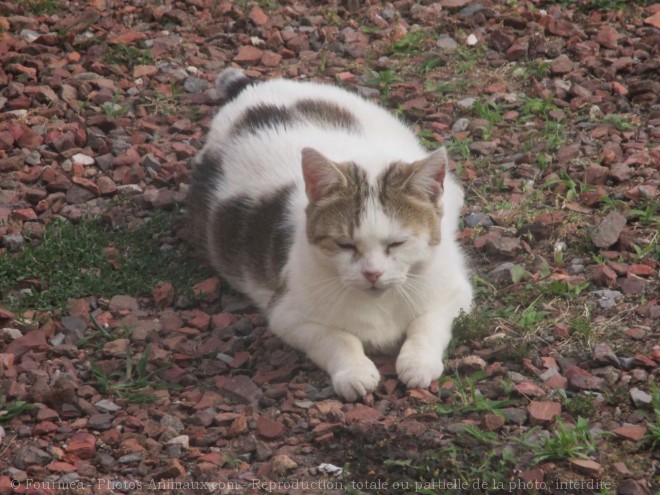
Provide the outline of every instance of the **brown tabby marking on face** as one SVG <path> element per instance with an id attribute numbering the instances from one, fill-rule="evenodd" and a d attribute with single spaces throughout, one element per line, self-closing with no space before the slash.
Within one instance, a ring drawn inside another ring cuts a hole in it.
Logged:
<path id="1" fill-rule="evenodd" d="M 378 198 L 386 213 L 390 216 L 398 220 L 417 234 L 428 232 L 430 245 L 437 245 L 440 241 L 440 221 L 442 214 L 441 207 L 433 203 L 429 198 L 428 193 L 412 185 L 411 176 L 418 171 L 414 165 L 396 162 L 389 165 L 388 167 L 378 179 Z"/>
<path id="2" fill-rule="evenodd" d="M 212 256 L 216 266 L 222 267 L 222 273 L 230 282 L 247 277 L 274 291 L 283 291 L 282 270 L 287 261 L 293 235 L 293 226 L 287 222 L 286 213 L 294 186 L 290 185 L 279 189 L 269 196 L 255 200 L 242 195 L 220 203 L 213 213 L 212 236 Z"/>
<path id="3" fill-rule="evenodd" d="M 307 219 L 307 236 L 310 243 L 317 245 L 322 249 L 328 252 L 335 252 L 339 250 L 335 242 L 337 238 L 351 239 L 354 231 L 359 226 L 361 216 L 365 209 L 370 190 L 367 180 L 366 172 L 353 163 L 341 163 L 335 165 L 338 172 L 342 174 L 341 185 L 325 198 L 315 202 L 310 202 L 306 209 Z"/>
<path id="4" fill-rule="evenodd" d="M 356 118 L 346 109 L 334 103 L 327 101 L 308 99 L 303 99 L 296 102 L 293 108 L 307 120 L 319 124 L 324 127 L 328 126 L 356 132 L 360 132 L 360 126 Z"/>
<path id="5" fill-rule="evenodd" d="M 186 200 L 193 237 L 195 244 L 205 249 L 206 243 L 206 226 L 208 225 L 209 207 L 213 200 L 213 194 L 215 187 L 223 180 L 223 162 L 222 155 L 218 152 L 206 151 L 195 164 L 192 171 L 191 184 L 190 190 Z"/>

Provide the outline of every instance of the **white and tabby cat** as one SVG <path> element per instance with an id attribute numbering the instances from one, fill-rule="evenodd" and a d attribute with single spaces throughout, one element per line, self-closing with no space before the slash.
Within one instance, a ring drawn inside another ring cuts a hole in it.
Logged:
<path id="1" fill-rule="evenodd" d="M 215 117 L 206 143 L 196 160 L 188 204 L 194 233 L 214 267 L 236 288 L 250 297 L 267 316 L 272 331 L 290 345 L 298 349 L 330 374 L 335 391 L 348 400 L 355 400 L 378 387 L 380 373 L 364 351 L 397 352 L 396 369 L 400 380 L 410 387 L 427 387 L 443 373 L 443 353 L 450 342 L 452 323 L 461 310 L 470 310 L 472 293 L 467 270 L 455 234 L 464 194 L 448 172 L 445 149 L 428 154 L 408 127 L 380 107 L 342 89 L 328 85 L 280 80 L 253 82 L 238 69 L 226 69 L 217 80 L 228 101 Z"/>

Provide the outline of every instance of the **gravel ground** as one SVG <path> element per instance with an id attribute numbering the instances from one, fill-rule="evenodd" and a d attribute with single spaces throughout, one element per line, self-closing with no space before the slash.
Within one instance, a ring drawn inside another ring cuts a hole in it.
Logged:
<path id="1" fill-rule="evenodd" d="M 603 0 L 548 2 L 539 1 L 337 2 L 237 1 L 6 0 L 0 12 L 0 494 L 105 493 L 471 493 L 652 494 L 660 491 L 660 326 L 658 216 L 660 142 L 660 3 Z M 286 77 L 334 82 L 381 102 L 414 126 L 429 147 L 447 145 L 468 194 L 460 236 L 472 261 L 477 299 L 476 311 L 458 321 L 445 376 L 428 390 L 407 390 L 396 380 L 393 357 L 375 357 L 383 378 L 378 390 L 355 405 L 336 398 L 325 374 L 270 334 L 263 316 L 210 272 L 187 243 L 184 201 L 192 159 L 201 145 L 219 100 L 212 81 L 228 65 L 241 66 L 253 78 Z"/>

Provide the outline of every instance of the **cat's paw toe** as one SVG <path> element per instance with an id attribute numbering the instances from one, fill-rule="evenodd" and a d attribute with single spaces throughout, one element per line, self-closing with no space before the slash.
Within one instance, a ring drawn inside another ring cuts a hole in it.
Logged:
<path id="1" fill-rule="evenodd" d="M 332 381 L 335 392 L 344 398 L 348 401 L 356 401 L 377 388 L 381 376 L 372 361 L 368 361 L 363 364 L 338 371 L 332 377 Z"/>
<path id="2" fill-rule="evenodd" d="M 444 366 L 442 360 L 439 356 L 424 356 L 423 354 L 407 353 L 401 353 L 397 359 L 396 364 L 396 369 L 399 380 L 406 384 L 408 388 L 428 388 L 433 380 L 438 379 L 442 374 L 444 370 Z"/>

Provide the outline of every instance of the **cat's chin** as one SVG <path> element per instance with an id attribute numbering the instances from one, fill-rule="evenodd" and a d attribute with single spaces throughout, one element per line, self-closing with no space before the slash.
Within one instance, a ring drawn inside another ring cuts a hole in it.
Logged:
<path id="1" fill-rule="evenodd" d="M 388 292 L 391 288 L 392 287 L 385 287 L 381 288 L 373 286 L 362 290 L 366 293 L 373 297 L 377 298 L 382 296 Z"/>

